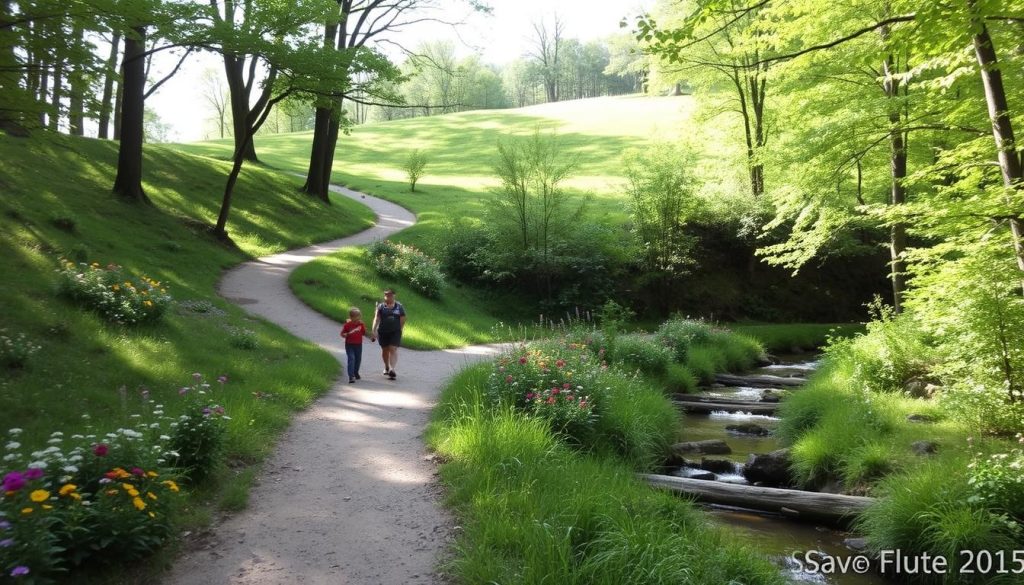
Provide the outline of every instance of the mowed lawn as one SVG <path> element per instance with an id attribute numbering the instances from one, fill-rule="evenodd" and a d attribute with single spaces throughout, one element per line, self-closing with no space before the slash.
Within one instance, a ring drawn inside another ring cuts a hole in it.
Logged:
<path id="1" fill-rule="evenodd" d="M 368 124 L 353 128 L 350 135 L 340 137 L 335 160 L 333 181 L 395 202 L 417 213 L 418 224 L 395 238 L 431 250 L 445 217 L 481 217 L 498 184 L 493 171 L 498 139 L 507 136 L 528 136 L 537 131 L 556 134 L 567 155 L 576 159 L 576 175 L 565 184 L 576 195 L 591 195 L 591 212 L 623 222 L 626 216 L 623 195 L 624 178 L 622 155 L 631 148 L 644 149 L 656 141 L 672 141 L 688 135 L 695 102 L 689 96 L 671 97 L 624 96 L 562 102 L 512 110 L 485 110 Z M 311 132 L 257 137 L 257 153 L 267 165 L 301 174 L 307 170 Z M 415 193 L 411 193 L 401 164 L 414 148 L 426 152 L 429 162 Z M 231 141 L 214 141 L 173 146 L 192 153 L 219 158 L 230 157 Z"/>

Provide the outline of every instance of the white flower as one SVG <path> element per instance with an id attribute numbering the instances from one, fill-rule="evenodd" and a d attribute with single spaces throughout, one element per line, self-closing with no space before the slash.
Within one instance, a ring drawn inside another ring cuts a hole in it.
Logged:
<path id="1" fill-rule="evenodd" d="M 129 416 L 131 417 L 130 418 L 136 419 L 141 418 L 141 415 L 139 414 L 133 414 Z"/>
<path id="2" fill-rule="evenodd" d="M 47 465 L 46 461 L 37 460 L 29 463 L 27 467 L 31 469 L 46 469 Z"/>
<path id="3" fill-rule="evenodd" d="M 56 432 L 51 433 L 51 437 L 63 437 L 64 435 L 64 433 L 59 431 L 54 431 Z"/>
<path id="4" fill-rule="evenodd" d="M 112 481 L 112 480 L 108 478 L 105 477 L 98 480 L 101 485 L 105 485 L 113 482 Z"/>
<path id="5" fill-rule="evenodd" d="M 167 435 L 161 435 L 160 434 L 159 439 L 163 441 L 167 441 L 171 439 L 171 437 Z"/>
<path id="6" fill-rule="evenodd" d="M 156 416 L 162 416 L 164 413 L 164 411 L 162 410 L 156 410 L 152 413 Z"/>
<path id="7" fill-rule="evenodd" d="M 60 438 L 55 437 L 48 440 L 47 443 L 51 445 L 56 445 L 61 444 L 63 440 Z"/>
<path id="8" fill-rule="evenodd" d="M 77 473 L 79 470 L 77 466 L 71 465 L 67 465 L 62 468 L 63 471 L 70 474 Z"/>
<path id="9" fill-rule="evenodd" d="M 76 440 L 80 440 L 85 438 L 84 436 L 79 434 L 74 434 L 76 435 L 72 435 L 71 438 Z"/>
<path id="10" fill-rule="evenodd" d="M 12 454 L 14 453 L 3 456 L 3 461 L 8 462 L 14 461 L 20 458 L 18 454 Z"/>
<path id="11" fill-rule="evenodd" d="M 70 475 L 65 475 L 60 478 L 60 483 L 68 483 L 74 478 Z"/>
<path id="12" fill-rule="evenodd" d="M 160 428 L 160 423 L 153 423 L 149 425 L 150 430 L 151 429 L 156 429 Z"/>
<path id="13" fill-rule="evenodd" d="M 11 435 L 17 435 L 23 432 L 23 429 L 19 428 L 12 428 L 7 431 Z"/>
<path id="14" fill-rule="evenodd" d="M 17 442 L 13 441 L 12 441 L 5 445 L 5 449 L 9 451 L 18 450 L 21 446 L 21 444 Z"/>
<path id="15" fill-rule="evenodd" d="M 68 458 L 68 461 L 72 463 L 77 463 L 82 461 L 83 459 L 82 455 L 75 454 Z"/>
<path id="16" fill-rule="evenodd" d="M 43 450 L 43 455 L 48 454 L 59 453 L 61 449 L 55 446 L 50 446 Z"/>

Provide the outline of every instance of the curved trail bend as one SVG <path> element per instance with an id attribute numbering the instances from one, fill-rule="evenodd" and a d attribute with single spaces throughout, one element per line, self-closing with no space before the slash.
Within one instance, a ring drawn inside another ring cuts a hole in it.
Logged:
<path id="1" fill-rule="evenodd" d="M 365 345 L 361 380 L 352 386 L 343 382 L 348 377 L 341 374 L 331 389 L 308 409 L 297 415 L 260 472 L 247 509 L 215 525 L 204 547 L 184 553 L 163 581 L 167 585 L 273 584 L 394 585 L 440 583 L 434 570 L 448 539 L 450 521 L 442 507 L 433 463 L 426 460 L 422 434 L 443 382 L 461 366 L 496 353 L 496 348 L 483 346 L 427 352 L 401 350 L 395 383 L 383 378 L 377 344 Z M 247 262 L 227 272 L 220 284 L 221 296 L 323 348 L 344 364 L 344 345 L 338 334 L 341 325 L 298 301 L 288 286 L 289 273 L 302 264 L 343 247 L 368 243 L 414 225 L 416 216 L 398 205 L 337 186 L 331 189 L 367 205 L 378 215 L 376 226 L 352 236 Z"/>

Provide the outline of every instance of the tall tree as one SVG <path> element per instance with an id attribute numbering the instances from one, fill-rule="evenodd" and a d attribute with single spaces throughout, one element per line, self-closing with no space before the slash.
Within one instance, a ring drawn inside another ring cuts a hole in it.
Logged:
<path id="1" fill-rule="evenodd" d="M 556 13 L 550 29 L 544 19 L 537 20 L 532 23 L 534 36 L 532 40 L 533 46 L 529 52 L 530 57 L 539 65 L 548 102 L 555 102 L 560 100 L 560 93 L 561 63 L 565 28 L 565 24 Z"/>
<path id="2" fill-rule="evenodd" d="M 111 34 L 110 51 L 103 69 L 103 89 L 100 101 L 100 107 L 98 123 L 98 138 L 105 139 L 110 137 L 109 130 L 114 98 L 115 97 L 114 86 L 118 73 L 118 57 L 121 40 L 121 31 L 115 31 Z"/>
<path id="3" fill-rule="evenodd" d="M 146 78 L 145 71 L 145 51 L 148 28 L 146 25 L 137 25 L 125 33 L 124 44 L 122 92 L 123 90 L 123 103 L 120 121 L 120 139 L 117 173 L 112 191 L 127 201 L 151 203 L 142 186 L 142 152 L 144 140 L 144 99 Z"/>

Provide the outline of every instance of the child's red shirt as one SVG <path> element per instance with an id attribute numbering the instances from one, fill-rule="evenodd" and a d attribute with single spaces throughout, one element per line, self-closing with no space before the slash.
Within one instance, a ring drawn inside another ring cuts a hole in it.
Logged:
<path id="1" fill-rule="evenodd" d="M 366 328 L 365 323 L 359 322 L 358 324 L 351 321 L 346 321 L 341 331 L 342 336 L 345 340 L 346 344 L 358 345 L 363 343 L 363 336 L 366 332 Z M 351 334 L 344 336 L 351 331 Z"/>

